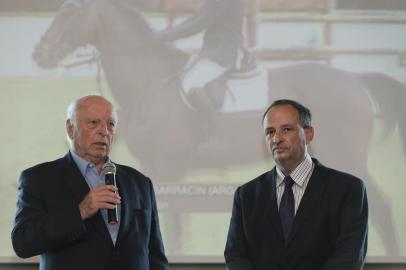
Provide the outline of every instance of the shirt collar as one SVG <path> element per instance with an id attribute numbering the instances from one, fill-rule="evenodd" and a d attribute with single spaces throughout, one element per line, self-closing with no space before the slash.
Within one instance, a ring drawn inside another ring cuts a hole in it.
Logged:
<path id="1" fill-rule="evenodd" d="M 94 167 L 95 165 L 82 158 L 78 155 L 72 150 L 70 150 L 71 155 L 74 161 L 78 167 L 83 176 L 87 175 L 86 174 L 86 170 L 89 168 L 87 167 Z"/>
<path id="2" fill-rule="evenodd" d="M 307 153 L 306 152 L 304 160 L 294 169 L 290 175 L 293 180 L 297 185 L 302 186 L 307 177 L 312 170 L 313 166 L 313 162 L 309 154 Z M 277 178 L 276 185 L 279 186 L 283 184 L 283 180 L 285 176 L 281 170 L 276 166 Z"/>

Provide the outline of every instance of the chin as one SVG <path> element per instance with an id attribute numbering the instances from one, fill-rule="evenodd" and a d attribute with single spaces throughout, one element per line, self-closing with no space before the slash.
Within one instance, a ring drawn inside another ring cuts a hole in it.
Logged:
<path id="1" fill-rule="evenodd" d="M 97 158 L 105 158 L 109 155 L 105 152 L 95 152 L 91 154 L 93 155 L 93 156 Z"/>
<path id="2" fill-rule="evenodd" d="M 283 163 L 289 160 L 289 157 L 288 157 L 284 155 L 275 155 L 274 157 L 275 161 L 279 163 Z"/>
<path id="3" fill-rule="evenodd" d="M 108 154 L 109 150 L 107 148 L 103 147 L 97 147 L 99 148 L 95 148 L 91 149 L 92 154 L 99 156 L 104 156 Z"/>
<path id="4" fill-rule="evenodd" d="M 278 160 L 287 159 L 288 157 L 287 153 L 282 151 L 283 152 L 278 152 L 280 153 L 276 152 L 276 154 L 274 151 L 273 155 L 275 159 L 280 159 Z"/>

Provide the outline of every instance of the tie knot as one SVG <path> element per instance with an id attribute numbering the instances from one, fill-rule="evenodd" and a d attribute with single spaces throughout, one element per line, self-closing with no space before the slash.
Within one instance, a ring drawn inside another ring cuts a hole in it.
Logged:
<path id="1" fill-rule="evenodd" d="M 294 182 L 292 178 L 288 175 L 288 176 L 285 177 L 283 181 L 284 181 L 286 189 L 287 188 L 291 188 L 293 186 Z"/>

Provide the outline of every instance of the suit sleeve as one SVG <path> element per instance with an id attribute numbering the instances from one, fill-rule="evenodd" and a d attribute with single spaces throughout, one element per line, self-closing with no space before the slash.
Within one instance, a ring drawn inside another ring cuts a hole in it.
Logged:
<path id="1" fill-rule="evenodd" d="M 364 184 L 361 180 L 354 179 L 356 180 L 352 182 L 358 184 L 352 186 L 348 191 L 343 199 L 341 207 L 340 228 L 335 244 L 335 251 L 321 270 L 358 270 L 363 269 L 367 248 L 367 237 L 368 215 L 368 207 L 366 191 Z"/>
<path id="2" fill-rule="evenodd" d="M 25 171 L 20 175 L 19 192 L 17 203 L 17 208 L 11 235 L 13 248 L 19 257 L 26 258 L 41 254 L 46 252 L 55 250 L 79 240 L 86 232 L 84 224 L 80 217 L 79 207 L 75 208 L 60 209 L 56 212 L 50 212 L 47 210 L 46 197 L 47 192 L 53 192 L 45 186 L 41 186 L 37 180 L 39 176 Z"/>
<path id="3" fill-rule="evenodd" d="M 232 213 L 227 239 L 227 241 L 224 253 L 227 269 L 232 270 L 248 270 L 252 269 L 252 264 L 247 245 L 245 237 L 244 228 L 243 212 L 241 202 L 241 188 L 238 188 L 234 195 L 234 199 Z"/>
<path id="4" fill-rule="evenodd" d="M 168 261 L 165 255 L 164 248 L 161 235 L 157 208 L 154 190 L 152 183 L 148 178 L 150 194 L 152 209 L 151 218 L 151 231 L 149 245 L 149 260 L 150 268 L 148 269 L 155 270 L 165 270 L 169 269 Z"/>

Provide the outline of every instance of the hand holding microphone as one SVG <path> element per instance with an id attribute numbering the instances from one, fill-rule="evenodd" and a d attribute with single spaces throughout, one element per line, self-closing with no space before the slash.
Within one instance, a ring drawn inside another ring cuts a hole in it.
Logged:
<path id="1" fill-rule="evenodd" d="M 117 223 L 117 204 L 121 203 L 121 198 L 118 194 L 118 190 L 116 186 L 115 176 L 116 168 L 114 164 L 108 161 L 103 167 L 102 172 L 105 177 L 105 181 L 106 185 L 91 189 L 79 205 L 79 208 L 82 220 L 89 218 L 96 214 L 100 209 L 107 209 L 108 217 L 108 221 L 111 225 Z"/>
<path id="2" fill-rule="evenodd" d="M 107 185 L 111 185 L 117 188 L 115 176 L 116 172 L 116 167 L 112 162 L 108 161 L 102 168 L 102 172 L 105 176 L 105 184 Z M 116 224 L 118 221 L 117 205 L 112 209 L 107 209 L 107 213 L 108 221 L 109 224 Z M 116 192 L 117 194 L 117 190 L 116 188 Z"/>

